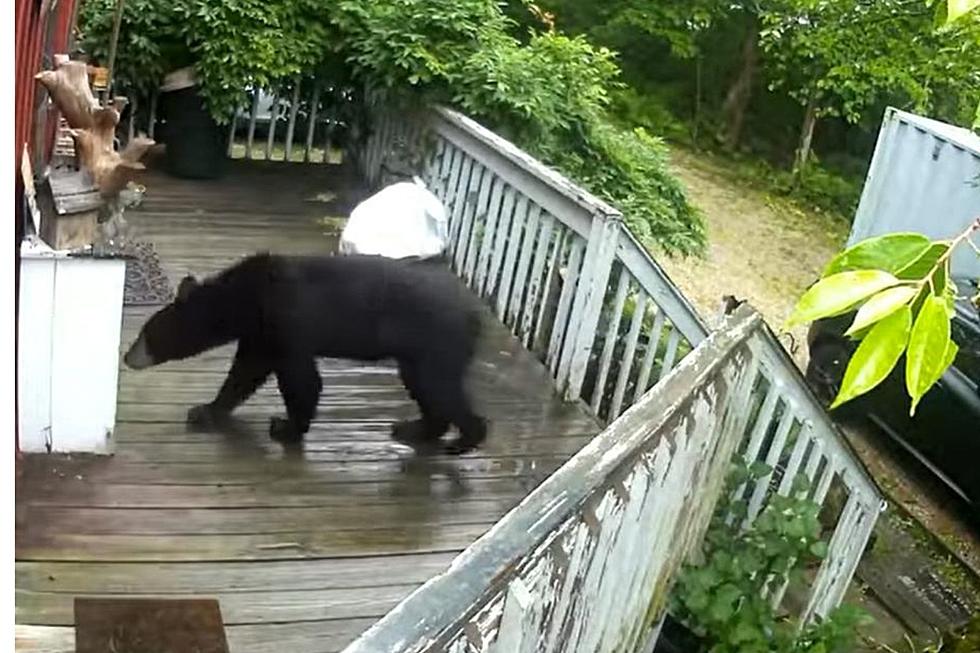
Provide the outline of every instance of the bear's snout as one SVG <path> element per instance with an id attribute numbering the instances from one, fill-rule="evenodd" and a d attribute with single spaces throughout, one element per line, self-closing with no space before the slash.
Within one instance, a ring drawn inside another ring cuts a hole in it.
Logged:
<path id="1" fill-rule="evenodd" d="M 153 365 L 154 361 L 147 345 L 145 336 L 141 334 L 124 356 L 124 362 L 127 367 L 136 370 L 144 369 Z"/>

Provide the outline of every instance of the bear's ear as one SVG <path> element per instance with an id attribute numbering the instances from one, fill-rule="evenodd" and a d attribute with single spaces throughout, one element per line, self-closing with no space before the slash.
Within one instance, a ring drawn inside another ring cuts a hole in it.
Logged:
<path id="1" fill-rule="evenodd" d="M 176 300 L 181 301 L 186 300 L 189 295 L 198 285 L 198 281 L 193 276 L 189 275 L 182 279 L 178 286 L 176 294 Z"/>

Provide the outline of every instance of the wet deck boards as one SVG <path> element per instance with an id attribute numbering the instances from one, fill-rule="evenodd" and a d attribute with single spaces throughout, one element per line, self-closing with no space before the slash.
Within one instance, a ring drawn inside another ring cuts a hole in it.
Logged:
<path id="1" fill-rule="evenodd" d="M 82 595 L 136 595 L 217 597 L 233 653 L 281 650 L 297 653 L 338 651 L 422 582 L 434 575 L 600 429 L 577 405 L 562 404 L 554 397 L 549 374 L 497 323 L 489 322 L 470 381 L 477 404 L 491 422 L 490 440 L 480 452 L 457 459 L 419 457 L 389 439 L 390 422 L 416 415 L 393 366 L 331 360 L 320 363 L 325 385 L 317 417 L 302 451 L 286 451 L 267 437 L 267 418 L 283 410 L 273 381 L 240 409 L 235 430 L 224 434 L 188 432 L 183 425 L 188 406 L 212 399 L 229 365 L 232 347 L 145 372 L 121 371 L 115 453 L 111 458 L 29 456 L 19 464 L 17 494 L 16 618 L 19 650 L 65 650 L 73 620 L 73 598 Z M 149 191 L 140 210 L 128 213 L 141 238 L 152 241 L 173 284 L 186 272 L 208 274 L 254 251 L 326 253 L 334 246 L 315 222 L 319 216 L 344 215 L 363 194 L 355 179 L 336 168 L 236 163 L 226 180 L 188 183 L 154 173 L 144 181 Z M 126 307 L 122 346 L 130 343 L 153 307 Z M 338 195 L 334 205 L 307 200 L 326 190 Z"/>

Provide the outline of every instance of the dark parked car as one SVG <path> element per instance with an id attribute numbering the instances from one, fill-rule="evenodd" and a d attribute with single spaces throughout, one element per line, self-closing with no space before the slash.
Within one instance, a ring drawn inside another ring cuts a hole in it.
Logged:
<path id="1" fill-rule="evenodd" d="M 931 471 L 971 505 L 975 514 L 980 518 L 980 311 L 967 299 L 958 301 L 952 325 L 952 337 L 960 349 L 954 363 L 921 401 L 914 417 L 909 417 L 909 400 L 905 388 L 903 359 L 883 383 L 869 393 L 836 409 L 840 417 L 865 415 L 918 459 Z M 853 314 L 818 321 L 811 326 L 808 336 L 810 360 L 805 376 L 820 397 L 828 402 L 835 396 L 848 361 L 857 345 L 843 335 L 853 318 Z M 960 293 L 972 296 L 977 292 L 975 283 L 965 280 L 957 280 Z"/>

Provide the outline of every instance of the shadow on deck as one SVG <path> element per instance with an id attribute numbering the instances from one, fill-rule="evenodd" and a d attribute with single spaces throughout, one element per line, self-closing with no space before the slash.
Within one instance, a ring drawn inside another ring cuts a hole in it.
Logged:
<path id="1" fill-rule="evenodd" d="M 317 419 L 300 452 L 286 452 L 267 437 L 267 418 L 283 409 L 273 381 L 238 411 L 239 429 L 227 434 L 188 433 L 183 425 L 188 406 L 212 399 L 229 365 L 232 349 L 227 347 L 188 361 L 138 373 L 121 370 L 114 457 L 27 456 L 18 466 L 16 535 L 16 623 L 71 628 L 75 595 L 188 595 L 218 597 L 232 652 L 287 650 L 294 653 L 337 651 L 424 581 L 433 576 L 601 429 L 578 405 L 559 402 L 548 371 L 488 314 L 488 326 L 470 380 L 476 403 L 491 422 L 490 440 L 482 451 L 460 458 L 419 458 L 389 439 L 389 425 L 416 412 L 392 366 L 323 360 L 324 389 Z M 366 193 L 355 175 L 344 167 L 234 162 L 227 178 L 212 182 L 180 181 L 155 172 L 147 176 L 144 206 L 128 214 L 140 240 L 151 240 L 172 283 L 188 272 L 205 276 L 258 249 L 287 253 L 328 253 L 335 245 L 317 223 L 319 217 L 345 215 Z M 122 346 L 128 346 L 154 307 L 125 307 Z M 71 642 L 71 629 L 45 631 L 59 641 Z M 323 192 L 335 195 L 333 203 L 314 199 Z"/>

